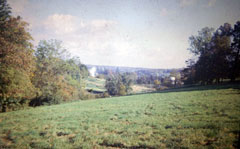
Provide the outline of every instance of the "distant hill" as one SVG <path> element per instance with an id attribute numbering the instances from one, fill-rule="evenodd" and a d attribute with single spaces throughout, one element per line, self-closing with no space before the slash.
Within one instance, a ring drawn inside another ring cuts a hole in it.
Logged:
<path id="1" fill-rule="evenodd" d="M 164 76 L 169 76 L 170 72 L 174 70 L 179 71 L 182 69 L 157 69 L 145 68 L 129 67 L 114 66 L 110 66 L 94 65 L 86 65 L 89 70 L 93 69 L 92 68 L 96 69 L 96 73 L 99 74 L 105 74 L 110 71 L 114 73 L 119 72 L 119 73 L 132 72 L 136 73 L 139 76 L 146 75 L 157 76 L 166 77 Z"/>

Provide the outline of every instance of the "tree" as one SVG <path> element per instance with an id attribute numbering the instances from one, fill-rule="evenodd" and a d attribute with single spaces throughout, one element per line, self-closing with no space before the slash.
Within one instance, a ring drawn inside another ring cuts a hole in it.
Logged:
<path id="1" fill-rule="evenodd" d="M 7 0 L 0 0 L 0 22 L 5 21 L 11 17 L 11 7 L 7 4 Z"/>
<path id="2" fill-rule="evenodd" d="M 195 71 L 195 76 L 194 80 L 203 84 L 209 84 L 215 81 L 218 83 L 221 81 L 219 80 L 225 78 L 228 76 L 227 71 L 223 71 L 228 69 L 228 65 L 227 56 L 229 53 L 231 49 L 230 44 L 231 46 L 231 41 L 230 37 L 231 33 L 231 25 L 227 23 L 226 23 L 222 26 L 220 26 L 218 30 L 214 32 L 214 29 L 210 28 L 204 28 L 200 31 L 199 31 L 197 36 L 191 36 L 190 39 L 190 46 L 189 50 L 195 55 L 198 57 L 197 61 L 194 65 Z"/>
<path id="3" fill-rule="evenodd" d="M 187 65 L 187 68 L 185 68 L 180 72 L 181 74 L 181 81 L 183 81 L 185 85 L 186 84 L 192 84 L 196 83 L 195 77 L 196 73 L 195 65 L 195 61 L 191 59 L 190 59 L 186 61 Z"/>
<path id="4" fill-rule="evenodd" d="M 198 60 L 195 65 L 196 72 L 195 79 L 197 81 L 201 81 L 202 84 L 212 82 L 211 72 L 210 71 L 212 66 L 211 57 L 211 43 L 213 35 L 214 30 L 215 29 L 206 27 L 199 31 L 197 36 L 191 36 L 189 39 L 190 43 L 190 47 L 188 50 L 192 52 L 194 55 L 198 57 Z"/>
<path id="5" fill-rule="evenodd" d="M 161 85 L 160 87 L 161 83 L 159 80 L 154 80 L 154 87 L 156 90 L 160 90 L 160 89 Z"/>
<path id="6" fill-rule="evenodd" d="M 35 92 L 34 87 L 31 81 L 32 81 L 33 74 L 35 63 L 34 65 L 33 46 L 31 42 L 32 38 L 27 29 L 27 23 L 23 21 L 20 17 L 15 18 L 10 15 L 11 13 L 10 8 L 6 2 L 6 0 L 1 0 L 0 3 L 0 63 L 0 108 L 3 112 L 7 110 L 9 104 L 10 104 L 9 99 L 15 99 L 10 101 L 12 101 L 16 104 L 20 102 L 24 99 L 29 99 L 33 97 Z"/>
<path id="7" fill-rule="evenodd" d="M 111 77 L 112 78 L 107 78 L 106 80 L 105 87 L 110 95 L 117 95 L 118 93 L 118 88 L 117 84 L 118 86 L 118 82 L 117 78 Z"/>
<path id="8" fill-rule="evenodd" d="M 61 93 L 63 88 L 70 90 L 71 89 L 75 90 L 69 86 L 63 76 L 65 72 L 67 66 L 63 59 L 65 54 L 66 50 L 62 48 L 61 43 L 61 42 L 56 40 L 52 40 L 46 41 L 47 40 L 43 40 L 38 43 L 39 44 L 35 53 L 36 59 L 37 57 L 36 64 L 36 68 L 34 79 L 34 83 L 37 89 L 39 89 L 38 96 L 37 98 L 39 102 L 38 104 L 42 104 L 43 102 L 50 103 L 55 103 L 55 104 L 63 101 L 65 96 Z"/>
<path id="9" fill-rule="evenodd" d="M 228 56 L 230 63 L 230 70 L 231 68 L 230 73 L 231 71 L 230 75 L 231 81 L 235 81 L 236 77 L 239 77 L 240 75 L 240 21 L 238 21 L 234 26 L 234 28 L 232 32 L 233 40 L 232 45 L 231 43 L 232 50 L 229 57 Z"/>
<path id="10" fill-rule="evenodd" d="M 192 36 L 189 38 L 190 44 L 190 48 L 188 50 L 194 54 L 194 55 L 199 56 L 204 55 L 208 53 L 210 49 L 209 47 L 211 42 L 214 30 L 215 29 L 211 28 L 206 27 L 204 28 L 200 31 L 199 31 L 197 36 Z"/>
<path id="11" fill-rule="evenodd" d="M 232 28 L 230 24 L 229 23 L 225 23 L 224 25 L 219 27 L 215 33 L 212 40 L 213 44 L 212 46 L 213 54 L 212 58 L 214 62 L 214 68 L 213 75 L 216 81 L 216 83 L 219 83 L 221 79 L 227 78 L 229 75 L 229 63 L 228 59 L 229 55 L 231 52 L 231 40 Z"/>
<path id="12" fill-rule="evenodd" d="M 112 75 L 107 78 L 106 81 L 105 86 L 107 90 L 110 95 L 125 95 L 131 91 L 132 89 L 131 87 L 136 79 L 136 75 L 132 73 L 122 73 L 124 74 L 117 73 L 116 75 Z"/>
<path id="13" fill-rule="evenodd" d="M 126 95 L 126 89 L 125 84 L 124 86 L 122 82 L 119 82 L 118 87 L 118 95 L 119 95 L 121 96 Z"/>
<path id="14" fill-rule="evenodd" d="M 39 91 L 36 99 L 32 101 L 31 105 L 36 106 L 43 104 L 56 104 L 67 101 L 82 98 L 83 94 L 84 94 L 83 89 L 84 85 L 83 78 L 88 76 L 88 72 L 86 66 L 81 64 L 79 58 L 67 58 L 71 56 L 70 55 L 65 48 L 63 48 L 61 41 L 55 40 L 51 40 L 47 41 L 45 40 L 40 41 L 36 51 L 35 50 L 36 62 L 36 68 L 34 79 L 34 84 Z"/>
<path id="15" fill-rule="evenodd" d="M 204 28 L 202 29 L 197 36 L 190 36 L 190 47 L 189 49 L 197 58 L 196 62 L 184 70 L 183 74 L 189 78 L 184 80 L 187 81 L 192 80 L 191 82 L 206 84 L 216 83 L 220 83 L 224 79 L 230 78 L 233 82 L 240 74 L 240 49 L 240 22 L 238 21 L 232 29 L 231 24 L 227 23 L 221 26 L 213 33 L 214 29 Z"/>
<path id="16" fill-rule="evenodd" d="M 127 73 L 122 73 L 124 74 L 120 75 L 122 82 L 125 87 L 126 91 L 125 89 L 125 92 L 128 93 L 133 90 L 132 89 L 131 87 L 134 83 L 135 82 L 136 82 L 137 77 L 135 73 L 133 73 L 125 72 Z"/>

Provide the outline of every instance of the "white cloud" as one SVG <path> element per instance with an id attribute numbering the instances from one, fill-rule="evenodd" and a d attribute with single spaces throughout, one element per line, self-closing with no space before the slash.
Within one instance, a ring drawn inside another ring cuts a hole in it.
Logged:
<path id="1" fill-rule="evenodd" d="M 94 20 L 83 20 L 75 16 L 59 14 L 54 14 L 47 17 L 42 25 L 42 31 L 38 33 L 37 40 L 53 38 L 63 41 L 65 47 L 69 50 L 72 55 L 80 57 L 82 62 L 88 64 L 113 65 L 143 67 L 153 67 L 157 68 L 162 67 L 162 68 L 173 67 L 179 66 L 180 68 L 183 64 L 185 60 L 181 60 L 183 63 L 179 63 L 176 59 L 180 59 L 178 55 L 180 55 L 183 53 L 174 52 L 176 48 L 180 47 L 182 43 L 178 45 L 174 44 L 170 46 L 166 43 L 170 43 L 167 41 L 173 37 L 169 36 L 160 44 L 160 49 L 158 46 L 146 43 L 147 44 L 143 43 L 129 34 L 124 34 L 124 31 L 119 31 L 119 25 L 117 21 L 111 20 L 100 19 Z M 163 9 L 162 12 L 166 13 L 167 10 Z M 163 36 L 157 41 L 162 41 Z M 165 33 L 163 37 L 166 37 Z"/>
<path id="2" fill-rule="evenodd" d="M 72 54 L 80 57 L 84 62 L 89 63 L 93 63 L 98 64 L 106 61 L 110 62 L 118 56 L 123 56 L 130 49 L 131 45 L 126 41 L 119 36 L 118 32 L 115 28 L 118 22 L 111 20 L 100 19 L 92 20 L 87 21 L 77 17 L 76 16 L 59 14 L 54 14 L 47 17 L 44 21 L 42 28 L 43 31 L 40 33 L 38 33 L 38 40 L 42 40 L 39 38 L 47 39 L 46 37 L 56 38 L 54 39 L 62 40 L 66 47 Z"/>
<path id="3" fill-rule="evenodd" d="M 94 34 L 111 29 L 113 26 L 117 24 L 115 21 L 107 20 L 101 19 L 103 20 L 92 20 L 88 21 L 82 20 L 79 18 L 75 16 L 63 14 L 55 14 L 48 16 L 46 20 L 42 21 L 44 22 L 45 29 L 49 31 L 49 32 L 53 32 L 58 35 L 73 34 L 73 35 L 78 33 L 81 34 L 87 34 L 94 33 Z"/>
<path id="4" fill-rule="evenodd" d="M 44 22 L 43 24 L 45 25 L 46 29 L 51 31 L 51 30 L 55 32 L 57 34 L 65 34 L 70 33 L 76 31 L 77 27 L 76 22 L 76 17 L 75 17 L 71 15 L 56 14 L 52 14 L 54 15 L 48 16 L 48 17 Z"/>

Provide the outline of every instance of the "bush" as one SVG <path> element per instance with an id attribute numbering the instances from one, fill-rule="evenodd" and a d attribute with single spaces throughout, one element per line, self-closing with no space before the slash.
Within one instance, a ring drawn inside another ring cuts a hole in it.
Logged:
<path id="1" fill-rule="evenodd" d="M 1 101 L 0 104 L 0 112 L 6 112 L 18 110 L 22 109 L 28 106 L 28 100 L 24 98 L 18 98 L 10 97 L 4 100 L 2 98 L 0 101 Z"/>
<path id="2" fill-rule="evenodd" d="M 122 96 L 125 95 L 126 95 L 126 88 L 121 82 L 118 87 L 119 88 L 118 95 Z"/>
<path id="3" fill-rule="evenodd" d="M 84 90 L 81 90 L 79 96 L 80 99 L 82 100 L 95 99 L 96 97 L 97 96 Z"/>
<path id="4" fill-rule="evenodd" d="M 132 83 L 133 85 L 134 79 L 132 79 L 130 74 L 126 73 L 122 74 L 118 74 L 114 76 L 110 76 L 107 80 L 106 78 L 106 84 L 105 86 L 107 90 L 110 95 L 120 95 L 120 96 L 128 94 L 132 89 L 131 87 Z"/>
<path id="5" fill-rule="evenodd" d="M 102 97 L 105 98 L 107 98 L 111 96 L 107 93 L 109 92 L 104 92 Z"/>

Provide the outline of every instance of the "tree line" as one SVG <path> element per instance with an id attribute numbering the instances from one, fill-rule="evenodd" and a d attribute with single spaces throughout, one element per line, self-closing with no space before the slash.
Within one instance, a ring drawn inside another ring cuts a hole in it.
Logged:
<path id="1" fill-rule="evenodd" d="M 220 83 L 228 80 L 232 82 L 236 81 L 240 76 L 240 21 L 237 21 L 233 28 L 230 23 L 226 23 L 215 30 L 212 28 L 206 27 L 202 29 L 198 32 L 198 35 L 192 36 L 189 38 L 190 46 L 189 50 L 194 56 L 194 58 L 188 60 L 187 63 L 188 66 L 182 72 L 182 79 L 185 84 L 203 84 L 203 85 L 207 84 Z"/>
<path id="2" fill-rule="evenodd" d="M 15 17 L 11 15 L 11 9 L 6 0 L 0 0 L 0 112 L 15 110 L 29 105 L 36 106 L 46 104 L 55 104 L 76 99 L 82 99 L 87 98 L 88 94 L 85 92 L 83 78 L 88 77 L 88 72 L 87 67 L 80 62 L 79 58 L 70 56 L 66 49 L 64 49 L 61 42 L 56 40 L 41 40 L 35 50 L 32 43 L 33 39 L 27 28 L 28 27 L 28 23 L 22 20 L 21 16 Z"/>

